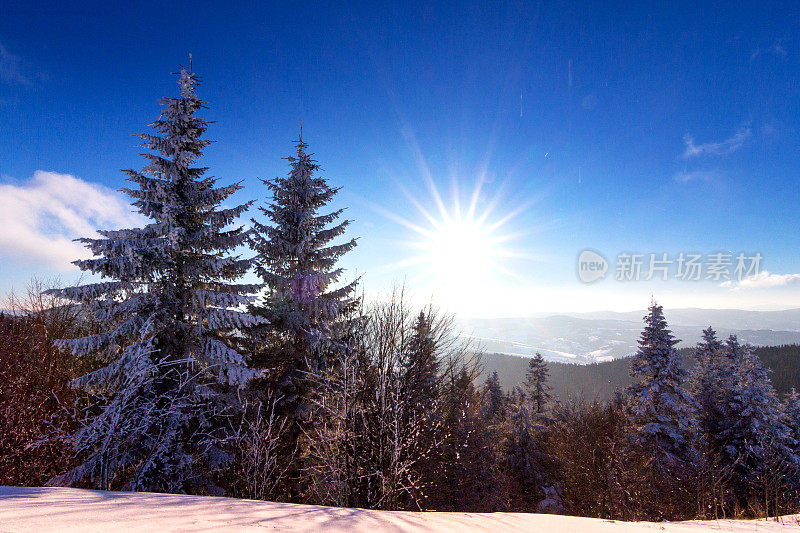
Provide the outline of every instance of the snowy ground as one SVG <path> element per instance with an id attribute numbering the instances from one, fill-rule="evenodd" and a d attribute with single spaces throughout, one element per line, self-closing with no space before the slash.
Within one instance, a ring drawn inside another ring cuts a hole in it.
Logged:
<path id="1" fill-rule="evenodd" d="M 393 512 L 335 508 L 220 498 L 156 494 L 91 491 L 79 489 L 0 487 L 0 533 L 108 531 L 112 533 L 186 531 L 233 531 L 362 532 L 382 531 L 399 532 L 502 531 L 601 533 L 606 532 L 687 532 L 698 531 L 747 532 L 800 531 L 800 515 L 785 518 L 781 521 L 732 521 L 664 523 L 623 523 L 596 519 L 535 514 L 497 513 L 486 514 Z"/>

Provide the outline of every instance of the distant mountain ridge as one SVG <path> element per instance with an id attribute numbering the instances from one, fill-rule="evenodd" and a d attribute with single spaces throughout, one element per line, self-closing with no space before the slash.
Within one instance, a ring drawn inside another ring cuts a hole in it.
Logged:
<path id="1" fill-rule="evenodd" d="M 609 400 L 616 390 L 623 390 L 631 383 L 630 370 L 632 358 L 626 357 L 606 362 L 581 365 L 548 361 L 549 379 L 554 397 L 564 401 L 570 398 L 582 398 L 586 400 Z M 800 390 L 800 345 L 787 345 L 757 348 L 755 352 L 770 371 L 770 378 L 779 394 L 784 394 L 794 388 Z M 497 371 L 503 389 L 508 393 L 515 387 L 523 384 L 528 366 L 528 358 L 492 353 L 486 353 L 483 358 L 483 371 L 477 382 L 479 386 L 491 372 Z M 689 347 L 680 350 L 687 368 L 691 369 L 694 365 L 694 351 Z"/>
<path id="2" fill-rule="evenodd" d="M 521 318 L 463 319 L 458 321 L 464 336 L 486 351 L 526 357 L 530 357 L 538 351 L 548 360 L 583 364 L 613 360 L 634 353 L 643 326 L 642 319 L 646 310 L 626 312 L 567 313 Z M 746 310 L 685 308 L 681 309 L 665 310 L 665 316 L 675 336 L 682 341 L 678 347 L 695 345 L 699 340 L 702 330 L 711 324 L 722 338 L 735 333 L 741 340 L 759 346 L 772 346 L 800 343 L 800 308 L 778 311 L 750 311 Z"/>
<path id="3" fill-rule="evenodd" d="M 763 311 L 728 309 L 679 308 L 677 309 L 664 309 L 665 317 L 671 326 L 706 326 L 710 324 L 718 324 L 722 327 L 745 330 L 758 330 L 765 329 L 795 331 L 800 331 L 800 308 L 775 311 Z M 568 316 L 587 319 L 612 319 L 624 321 L 641 321 L 647 310 L 639 310 L 627 312 L 618 312 L 608 311 L 581 313 L 562 313 Z"/>

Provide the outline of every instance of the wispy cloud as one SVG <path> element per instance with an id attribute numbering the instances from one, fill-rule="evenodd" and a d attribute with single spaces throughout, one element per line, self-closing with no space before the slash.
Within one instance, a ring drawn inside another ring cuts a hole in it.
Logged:
<path id="1" fill-rule="evenodd" d="M 783 45 L 781 41 L 776 41 L 774 44 L 767 48 L 762 50 L 759 46 L 751 53 L 750 58 L 750 62 L 754 61 L 758 58 L 763 55 L 771 55 L 777 57 L 781 59 L 786 59 L 788 56 L 788 52 Z"/>
<path id="2" fill-rule="evenodd" d="M 90 252 L 78 243 L 73 242 L 74 238 L 95 236 L 97 228 L 110 229 L 140 225 L 143 220 L 124 199 L 121 194 L 100 184 L 90 183 L 70 175 L 51 172 L 37 171 L 31 179 L 20 185 L 0 183 L 0 257 L 62 271 L 69 270 L 71 261 L 90 256 Z"/>
<path id="3" fill-rule="evenodd" d="M 696 144 L 693 137 L 689 134 L 684 135 L 685 150 L 681 157 L 687 159 L 704 155 L 725 155 L 734 152 L 743 146 L 746 141 L 753 135 L 750 127 L 746 126 L 739 130 L 731 137 L 719 142 L 709 142 L 700 144 Z"/>
<path id="4" fill-rule="evenodd" d="M 6 84 L 13 85 L 32 85 L 32 80 L 22 72 L 22 61 L 21 57 L 11 53 L 0 43 L 0 81 Z"/>
<path id="5" fill-rule="evenodd" d="M 693 181 L 711 182 L 719 177 L 719 173 L 714 170 L 700 170 L 688 171 L 684 170 L 677 173 L 673 176 L 674 181 L 681 183 L 687 183 Z"/>
<path id="6" fill-rule="evenodd" d="M 800 274 L 773 274 L 765 270 L 753 276 L 745 278 L 740 281 L 736 281 L 732 280 L 723 282 L 721 285 L 734 290 L 747 289 L 752 289 L 781 287 L 793 284 L 800 283 Z"/>
<path id="7" fill-rule="evenodd" d="M 779 57 L 784 58 L 788 58 L 788 53 L 780 42 L 776 42 L 770 49 L 770 52 Z"/>

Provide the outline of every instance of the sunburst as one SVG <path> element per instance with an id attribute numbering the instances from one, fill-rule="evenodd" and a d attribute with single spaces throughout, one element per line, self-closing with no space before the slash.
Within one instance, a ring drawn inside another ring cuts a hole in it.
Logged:
<path id="1" fill-rule="evenodd" d="M 512 220 L 528 206 L 522 205 L 498 217 L 497 206 L 501 199 L 499 193 L 486 202 L 481 193 L 484 180 L 478 177 L 465 210 L 462 206 L 455 188 L 448 205 L 431 179 L 428 184 L 431 198 L 425 202 L 435 204 L 436 210 L 427 209 L 421 200 L 401 187 L 405 195 L 416 208 L 419 221 L 413 221 L 395 212 L 377 208 L 380 213 L 409 230 L 409 236 L 398 243 L 410 253 L 398 261 L 385 265 L 384 268 L 401 272 L 416 271 L 407 281 L 414 287 L 429 285 L 437 302 L 447 307 L 462 308 L 467 300 L 474 302 L 489 297 L 485 292 L 498 283 L 510 280 L 520 281 L 524 277 L 511 266 L 516 258 L 529 257 L 513 246 L 524 233 L 511 231 Z"/>

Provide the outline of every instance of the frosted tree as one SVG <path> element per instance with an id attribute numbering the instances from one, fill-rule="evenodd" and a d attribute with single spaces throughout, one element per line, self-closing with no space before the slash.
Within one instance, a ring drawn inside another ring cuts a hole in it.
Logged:
<path id="1" fill-rule="evenodd" d="M 696 357 L 699 362 L 715 358 L 723 345 L 722 342 L 717 339 L 716 331 L 710 326 L 702 332 L 702 340 L 697 345 L 695 352 Z"/>
<path id="2" fill-rule="evenodd" d="M 767 479 L 782 476 L 796 468 L 798 459 L 793 450 L 794 442 L 783 409 L 769 378 L 767 370 L 749 345 L 741 345 L 734 335 L 726 343 L 726 351 L 729 358 L 736 363 L 736 381 L 729 397 L 730 417 L 726 426 L 719 434 L 729 461 L 733 466 L 733 487 L 743 502 L 748 490 L 755 484 L 762 488 Z"/>
<path id="3" fill-rule="evenodd" d="M 795 474 L 789 485 L 796 496 L 800 496 L 800 395 L 794 388 L 784 397 L 783 408 L 786 423 L 790 433 L 790 439 L 788 443 L 791 447 L 793 455 L 796 460 L 792 468 Z"/>
<path id="4" fill-rule="evenodd" d="M 534 413 L 539 414 L 543 413 L 551 397 L 550 392 L 551 388 L 548 383 L 549 373 L 546 363 L 540 353 L 536 352 L 535 356 L 529 360 L 529 367 L 526 373 L 526 379 L 524 383 L 524 387 L 527 392 L 527 396 L 531 403 Z"/>
<path id="5" fill-rule="evenodd" d="M 308 392 L 305 377 L 317 371 L 325 356 L 343 348 L 339 332 L 342 320 L 357 303 L 354 294 L 357 281 L 335 286 L 344 270 L 337 266 L 338 259 L 356 246 L 355 238 L 338 244 L 333 242 L 345 233 L 349 220 L 338 221 L 344 209 L 322 212 L 338 191 L 327 183 L 326 179 L 317 175 L 320 168 L 307 151 L 308 145 L 301 137 L 296 143 L 296 156 L 289 157 L 290 169 L 288 176 L 264 181 L 273 197 L 261 210 L 269 222 L 252 221 L 253 227 L 250 244 L 256 255 L 254 259 L 256 273 L 267 285 L 266 296 L 253 309 L 254 314 L 268 318 L 270 325 L 262 332 L 266 349 L 259 357 L 258 366 L 277 369 L 277 391 L 283 399 L 282 408 L 287 415 L 299 421 L 308 417 Z"/>
<path id="6" fill-rule="evenodd" d="M 678 342 L 668 328 L 661 306 L 653 301 L 645 318 L 645 327 L 639 341 L 639 348 L 632 362 L 631 374 L 635 381 L 628 389 L 632 402 L 633 420 L 637 428 L 637 440 L 652 456 L 652 465 L 656 472 L 670 471 L 674 469 L 684 469 L 693 463 L 695 456 L 692 444 L 692 402 L 684 387 L 687 376 L 680 357 L 674 347 Z"/>
<path id="7" fill-rule="evenodd" d="M 507 476 L 519 498 L 516 510 L 528 511 L 539 510 L 537 505 L 545 496 L 547 489 L 543 486 L 546 477 L 547 467 L 553 461 L 543 451 L 548 439 L 548 426 L 542 423 L 542 418 L 536 411 L 538 404 L 532 400 L 521 390 L 509 403 L 508 409 L 509 413 L 505 428 L 501 435 L 502 440 L 499 452 L 499 458 Z M 546 502 L 540 509 L 545 509 L 550 502 Z"/>
<path id="8" fill-rule="evenodd" d="M 308 454 L 304 470 L 310 478 L 308 491 L 319 501 L 337 505 L 389 509 L 424 509 L 431 471 L 435 463 L 432 459 L 443 436 L 436 370 L 432 362 L 452 356 L 448 322 L 429 312 L 417 315 L 410 312 L 399 293 L 394 293 L 390 301 L 374 306 L 358 335 L 356 350 L 343 351 L 337 365 L 327 365 L 312 397 L 315 404 L 314 421 L 306 431 L 312 436 L 306 442 Z"/>
<path id="9" fill-rule="evenodd" d="M 77 302 L 106 328 L 99 334 L 58 342 L 78 356 L 92 357 L 104 364 L 100 369 L 75 380 L 72 385 L 86 390 L 101 400 L 98 414 L 87 421 L 71 440 L 84 461 L 77 468 L 52 481 L 59 484 L 87 483 L 105 489 L 215 492 L 208 475 L 227 461 L 222 417 L 231 416 L 237 389 L 242 388 L 257 374 L 237 347 L 242 331 L 265 321 L 240 311 L 257 287 L 234 283 L 251 265 L 230 252 L 244 243 L 246 236 L 240 227 L 229 227 L 249 204 L 223 209 L 219 205 L 241 187 L 237 184 L 217 187 L 205 168 L 193 165 L 210 142 L 202 138 L 208 123 L 195 114 L 206 104 L 194 93 L 199 79 L 190 69 L 179 71 L 180 97 L 161 99 L 162 113 L 152 125 L 155 134 L 140 134 L 148 163 L 141 171 L 125 170 L 129 180 L 139 187 L 124 189 L 148 223 L 140 228 L 98 232 L 101 237 L 81 239 L 95 257 L 74 262 L 80 269 L 103 278 L 98 282 L 54 291 L 61 297 Z"/>
<path id="10" fill-rule="evenodd" d="M 783 404 L 786 417 L 786 421 L 791 431 L 791 435 L 794 441 L 794 450 L 796 455 L 800 458 L 800 395 L 793 387 L 791 392 L 786 395 Z"/>
<path id="11" fill-rule="evenodd" d="M 697 408 L 697 415 L 700 430 L 708 445 L 712 447 L 716 447 L 719 431 L 724 427 L 729 416 L 728 409 L 727 396 L 732 385 L 731 380 L 733 376 L 731 362 L 722 349 L 724 344 L 717 339 L 715 330 L 710 326 L 702 333 L 702 340 L 696 345 L 695 352 L 696 364 L 690 381 L 692 398 Z"/>

